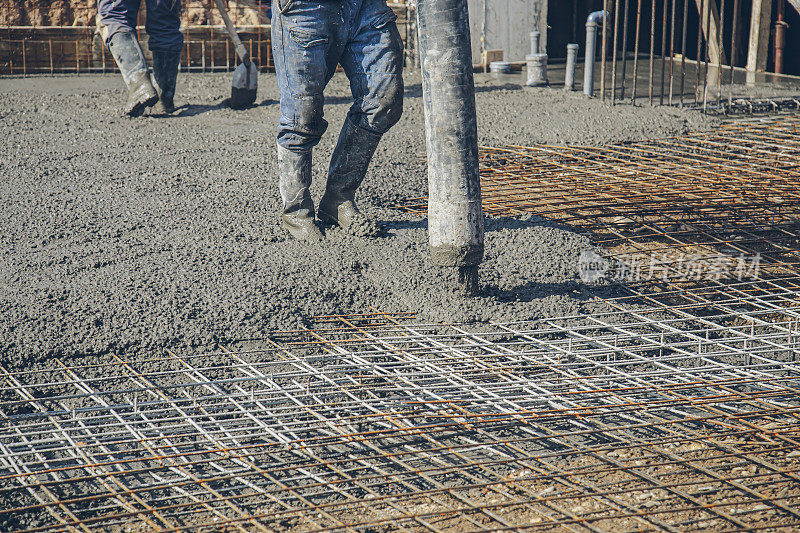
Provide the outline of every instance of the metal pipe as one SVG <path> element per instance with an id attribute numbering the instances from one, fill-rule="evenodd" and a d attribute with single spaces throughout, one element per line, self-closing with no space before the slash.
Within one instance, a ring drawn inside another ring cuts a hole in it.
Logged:
<path id="1" fill-rule="evenodd" d="M 574 91 L 575 87 L 575 75 L 579 45 L 573 43 L 567 45 L 567 58 L 565 76 L 565 90 Z"/>
<path id="2" fill-rule="evenodd" d="M 533 54 L 526 57 L 527 67 L 527 86 L 532 87 L 539 87 L 546 86 L 549 84 L 547 76 L 547 70 L 548 54 Z"/>
<path id="3" fill-rule="evenodd" d="M 777 19 L 774 26 L 774 70 L 776 74 L 783 74 L 784 57 L 784 53 L 786 42 L 786 30 L 788 26 L 784 19 L 785 11 L 785 0 L 778 0 L 777 5 Z"/>
<path id="4" fill-rule="evenodd" d="M 530 32 L 531 50 L 530 55 L 540 54 L 541 32 L 537 31 Z"/>
<path id="5" fill-rule="evenodd" d="M 598 26 L 602 24 L 604 17 L 608 15 L 605 11 L 596 11 L 589 15 L 586 22 L 586 43 L 584 69 L 584 94 L 591 97 L 594 91 L 594 73 L 596 50 L 597 32 Z"/>
<path id="6" fill-rule="evenodd" d="M 419 0 L 417 14 L 419 31 L 427 144 L 429 193 L 428 208 L 429 242 L 433 264 L 446 267 L 458 267 L 460 284 L 466 293 L 475 294 L 478 290 L 478 265 L 482 262 L 484 251 L 484 225 L 479 174 L 477 122 L 468 7 L 468 0 Z"/>

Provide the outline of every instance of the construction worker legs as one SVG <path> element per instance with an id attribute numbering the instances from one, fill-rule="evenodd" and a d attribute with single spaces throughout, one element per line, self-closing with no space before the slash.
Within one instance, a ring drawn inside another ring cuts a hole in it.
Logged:
<path id="1" fill-rule="evenodd" d="M 402 76 L 403 54 L 402 42 L 395 23 L 396 17 L 382 0 L 365 0 L 360 11 L 359 21 L 343 53 L 342 64 L 350 81 L 354 102 L 349 112 L 332 157 L 325 193 L 320 203 L 319 218 L 325 222 L 338 225 L 352 234 L 363 236 L 375 236 L 381 233 L 376 224 L 361 213 L 355 203 L 356 190 L 361 185 L 382 135 L 398 122 L 402 114 L 404 89 Z"/>
<path id="2" fill-rule="evenodd" d="M 98 0 L 98 25 L 104 40 L 115 59 L 128 89 L 128 99 L 124 107 L 125 114 L 134 117 L 142 115 L 147 107 L 153 106 L 158 100 L 158 94 L 152 84 L 147 64 L 136 34 L 136 25 L 140 0 Z M 183 37 L 180 31 L 180 0 L 147 0 L 147 13 L 146 30 L 149 36 L 149 47 L 154 52 L 168 52 L 158 64 L 161 68 L 156 74 L 159 85 L 171 86 L 174 94 L 174 75 L 164 75 L 171 70 L 173 62 L 178 67 L 174 56 L 179 55 L 183 44 Z"/>
<path id="3" fill-rule="evenodd" d="M 343 33 L 342 2 L 310 2 L 306 0 L 275 0 L 273 4 L 272 38 L 277 77 L 281 95 L 281 117 L 277 134 L 279 178 L 279 188 L 283 202 L 282 225 L 295 238 L 306 241 L 321 238 L 321 234 L 314 224 L 314 205 L 310 195 L 312 150 L 328 127 L 323 117 L 323 92 L 337 65 L 341 47 L 339 38 Z"/>
<path id="4" fill-rule="evenodd" d="M 109 39 L 109 48 L 122 73 L 123 78 L 128 88 L 128 97 L 124 107 L 124 113 L 132 117 L 137 117 L 142 115 L 146 107 L 152 107 L 158 100 L 158 95 L 151 82 L 148 67 L 138 41 L 134 33 L 126 32 L 118 32 Z"/>
<path id="5" fill-rule="evenodd" d="M 279 160 L 289 160 L 282 149 L 300 156 L 311 152 L 327 129 L 327 123 L 323 117 L 324 89 L 335 71 L 336 66 L 341 63 L 350 81 L 355 103 L 349 113 L 333 156 L 325 195 L 321 203 L 320 218 L 358 234 L 376 234 L 375 228 L 357 209 L 354 202 L 355 191 L 362 181 L 381 136 L 398 121 L 402 113 L 403 84 L 402 77 L 402 42 L 395 23 L 395 16 L 383 0 L 345 0 L 330 2 L 314 2 L 310 0 L 273 0 L 272 38 L 274 58 L 281 95 L 281 116 L 278 131 Z M 286 210 L 287 198 L 295 198 L 293 191 L 308 188 L 289 176 L 288 165 L 281 164 L 281 191 Z"/>
<path id="6" fill-rule="evenodd" d="M 147 14 L 145 25 L 145 30 L 149 38 L 148 48 L 153 51 L 180 53 L 183 47 L 184 41 L 180 28 L 181 0 L 146 0 Z"/>
<path id="7" fill-rule="evenodd" d="M 156 82 L 159 92 L 159 101 L 156 107 L 158 112 L 167 114 L 171 113 L 175 110 L 174 103 L 174 98 L 180 59 L 180 51 L 167 51 L 153 50 L 153 76 Z"/>
<path id="8" fill-rule="evenodd" d="M 294 152 L 278 145 L 277 150 L 279 174 L 279 189 L 283 204 L 283 211 L 281 217 L 281 225 L 288 231 L 291 236 L 300 241 L 313 242 L 321 240 L 323 236 L 314 221 L 314 204 L 309 191 L 311 183 L 312 161 L 312 151 L 302 152 Z"/>

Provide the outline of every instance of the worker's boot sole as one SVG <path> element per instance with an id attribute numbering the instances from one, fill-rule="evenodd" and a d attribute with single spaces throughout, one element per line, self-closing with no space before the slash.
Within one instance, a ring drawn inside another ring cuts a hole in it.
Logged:
<path id="1" fill-rule="evenodd" d="M 144 113 L 147 108 L 152 107 L 158 102 L 158 96 L 156 95 L 155 97 L 151 97 L 141 101 L 135 102 L 134 104 L 130 104 L 126 107 L 125 114 L 130 117 L 133 118 L 141 117 Z"/>

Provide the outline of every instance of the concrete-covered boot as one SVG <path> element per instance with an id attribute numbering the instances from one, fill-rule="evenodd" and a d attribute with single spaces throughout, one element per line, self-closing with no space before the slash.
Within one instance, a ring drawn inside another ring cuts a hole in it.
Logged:
<path id="1" fill-rule="evenodd" d="M 174 102 L 174 98 L 177 78 L 180 60 L 180 51 L 153 51 L 153 76 L 160 92 L 159 101 L 155 109 L 157 112 L 167 114 L 173 113 L 175 109 Z"/>
<path id="2" fill-rule="evenodd" d="M 314 204 L 309 191 L 312 175 L 312 152 L 295 153 L 278 145 L 277 149 L 279 173 L 279 187 L 284 206 L 281 221 L 282 227 L 288 231 L 291 236 L 298 240 L 308 242 L 318 242 L 324 237 L 315 223 L 314 214 Z"/>
<path id="3" fill-rule="evenodd" d="M 158 95 L 151 82 L 147 64 L 143 53 L 136 37 L 133 33 L 121 32 L 114 35 L 109 42 L 109 48 L 121 72 L 128 89 L 128 99 L 124 108 L 124 113 L 132 117 L 137 117 L 142 115 L 147 107 L 153 106 L 158 100 Z"/>
<path id="4" fill-rule="evenodd" d="M 340 226 L 349 233 L 358 236 L 379 236 L 383 231 L 375 223 L 360 212 L 354 201 L 357 188 L 361 185 L 375 151 L 381 139 L 381 135 L 362 129 L 354 125 L 348 116 L 345 122 L 332 157 L 326 188 L 318 210 L 319 219 L 323 222 Z"/>

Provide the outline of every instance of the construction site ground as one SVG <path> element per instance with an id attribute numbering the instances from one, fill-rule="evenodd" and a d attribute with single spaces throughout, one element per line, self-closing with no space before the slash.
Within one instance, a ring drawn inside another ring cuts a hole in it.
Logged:
<path id="1" fill-rule="evenodd" d="M 180 74 L 174 116 L 131 120 L 118 116 L 124 90 L 118 75 L 42 76 L 0 79 L 0 374 L 0 529 L 83 530 L 411 530 L 684 531 L 795 530 L 800 524 L 798 253 L 797 115 L 745 126 L 674 107 L 614 105 L 556 88 L 530 88 L 482 74 L 477 77 L 477 103 L 484 172 L 487 250 L 478 298 L 465 298 L 456 289 L 455 272 L 430 263 L 424 212 L 427 177 L 420 75 L 410 72 L 402 121 L 385 136 L 358 197 L 361 209 L 384 224 L 388 233 L 379 239 L 354 238 L 330 227 L 320 245 L 291 242 L 280 228 L 274 138 L 280 112 L 274 75 L 261 75 L 258 106 L 238 112 L 225 107 L 231 74 Z M 663 259 L 670 278 L 657 286 L 607 278 L 585 281 L 579 274 L 583 258 L 688 252 L 713 250 L 750 257 L 763 252 L 767 266 L 762 276 L 728 284 L 687 281 L 673 271 L 683 258 Z M 337 73 L 325 95 L 328 130 L 315 153 L 313 196 L 321 197 L 329 158 L 351 101 L 347 79 Z"/>
<path id="2" fill-rule="evenodd" d="M 425 220 L 394 209 L 408 199 L 425 195 L 427 181 L 420 77 L 409 75 L 404 118 L 382 141 L 358 198 L 363 211 L 387 225 L 388 237 L 375 240 L 351 238 L 333 229 L 323 244 L 309 246 L 293 243 L 276 223 L 280 212 L 274 143 L 279 108 L 274 75 L 261 75 L 259 106 L 242 112 L 228 109 L 222 102 L 229 94 L 230 74 L 189 75 L 180 75 L 176 116 L 130 120 L 118 116 L 125 90 L 118 76 L 38 77 L 0 80 L 2 124 L 1 243 L 0 341 L 7 365 L 14 367 L 55 354 L 151 353 L 167 347 L 193 350 L 214 348 L 220 340 L 260 337 L 271 331 L 297 328 L 316 315 L 361 312 L 373 306 L 387 312 L 412 312 L 434 321 L 507 320 L 574 314 L 585 306 L 576 276 L 577 257 L 592 243 L 571 231 L 530 217 L 488 222 L 487 260 L 480 270 L 486 293 L 473 301 L 451 293 L 450 270 L 433 267 L 428 258 Z M 487 76 L 478 87 L 481 142 L 489 146 L 548 144 L 597 144 L 666 136 L 707 127 L 710 122 L 697 113 L 660 108 L 620 106 L 613 108 L 578 94 L 500 84 Z M 326 118 L 331 124 L 315 153 L 313 195 L 320 199 L 330 156 L 351 101 L 347 79 L 337 74 L 327 92 Z"/>

